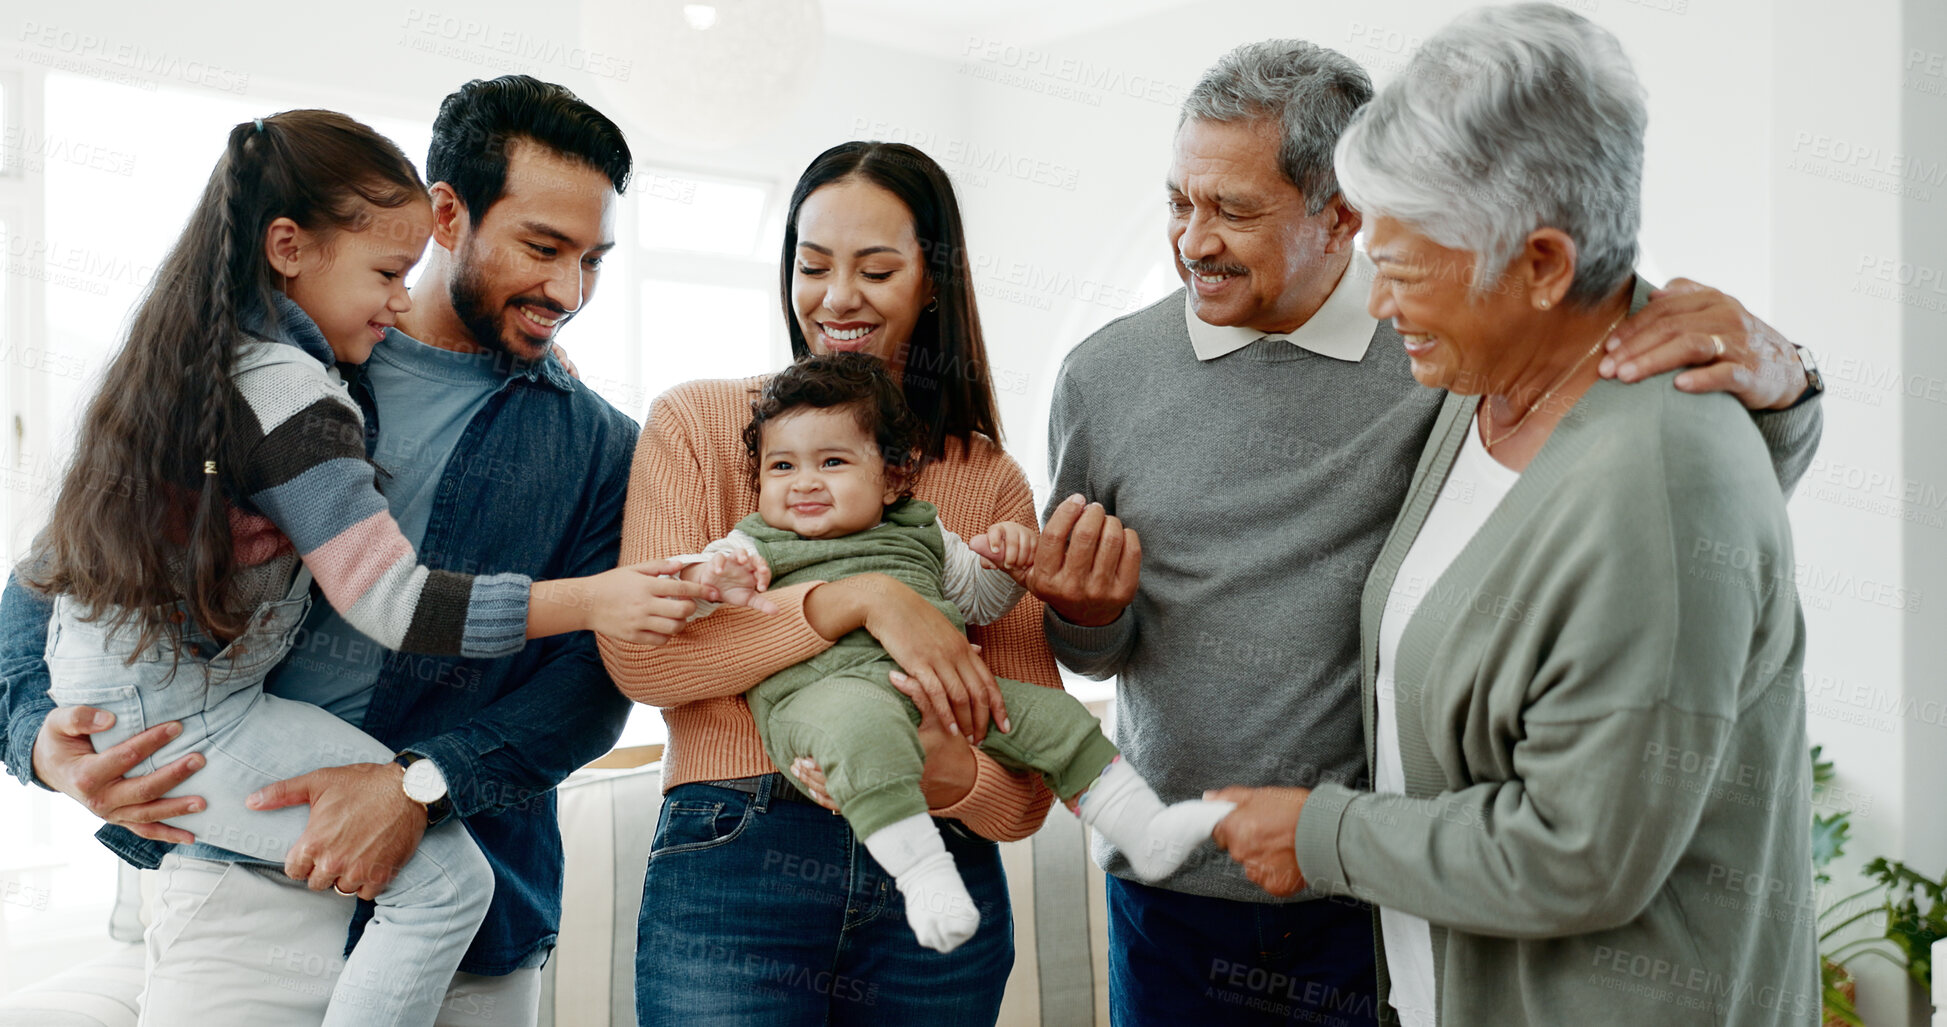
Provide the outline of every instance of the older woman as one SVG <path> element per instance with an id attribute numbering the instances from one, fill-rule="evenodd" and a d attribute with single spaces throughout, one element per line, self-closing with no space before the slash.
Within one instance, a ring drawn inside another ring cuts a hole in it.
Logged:
<path id="1" fill-rule="evenodd" d="M 1614 37 L 1579 16 L 1548 4 L 1473 11 L 1432 38 L 1343 135 L 1335 159 L 1345 194 L 1369 218 L 1373 315 L 1394 320 L 1420 382 L 1450 392 L 1396 526 L 1366 585 L 1362 631 L 1373 789 L 1233 789 L 1219 795 L 1244 802 L 1217 836 L 1266 889 L 1352 895 L 1381 907 L 1382 994 L 1407 1025 L 1773 1024 L 1815 1022 L 1820 998 L 1809 903 L 1808 766 L 1799 673 L 1805 637 L 1791 582 L 1791 536 L 1782 500 L 1753 421 L 1730 399 L 1600 380 L 1596 357 L 1622 317 L 1645 304 L 1649 286 L 1633 276 L 1645 114 L 1641 87 Z"/>

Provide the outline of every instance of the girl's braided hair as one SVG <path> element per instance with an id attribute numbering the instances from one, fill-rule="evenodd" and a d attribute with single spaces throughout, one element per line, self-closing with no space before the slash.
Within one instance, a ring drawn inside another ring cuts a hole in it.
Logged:
<path id="1" fill-rule="evenodd" d="M 394 143 L 346 115 L 324 110 L 292 110 L 236 125 L 180 238 L 161 263 L 131 320 L 126 337 L 83 415 L 78 444 L 25 579 L 45 592 L 66 594 L 117 628 L 132 623 L 139 628 L 138 654 L 167 632 L 175 601 L 183 599 L 200 628 L 219 639 L 238 635 L 251 611 L 238 608 L 231 589 L 237 572 L 228 509 L 246 493 L 240 478 L 250 441 L 243 429 L 254 422 L 230 374 L 254 318 L 275 319 L 274 298 L 282 281 L 265 254 L 270 222 L 288 217 L 329 247 L 336 233 L 364 229 L 377 208 L 397 208 L 426 198 L 425 186 L 412 164 Z"/>

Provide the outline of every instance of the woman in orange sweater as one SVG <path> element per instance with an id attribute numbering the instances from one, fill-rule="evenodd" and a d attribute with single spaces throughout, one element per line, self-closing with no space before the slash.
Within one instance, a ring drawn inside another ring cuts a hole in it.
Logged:
<path id="1" fill-rule="evenodd" d="M 1039 827 L 1053 798 L 1037 776 L 1011 774 L 970 744 L 988 731 L 987 695 L 995 674 L 1059 689 L 1059 676 L 1041 629 L 1041 603 L 1028 596 L 999 622 L 962 633 L 913 590 L 887 576 L 863 575 L 829 583 L 806 583 L 762 593 L 776 612 L 726 607 L 656 648 L 600 638 L 610 675 L 629 698 L 662 708 L 669 735 L 664 767 L 665 800 L 646 873 L 638 934 L 638 1022 L 993 1024 L 1013 959 L 1011 916 L 995 840 L 1022 839 Z M 799 178 L 786 220 L 780 289 L 795 354 L 863 351 L 883 359 L 927 429 L 928 467 L 916 497 L 937 505 L 945 527 L 970 539 L 1003 519 L 1037 526 L 1032 493 L 1020 468 L 1004 451 L 972 289 L 957 202 L 945 172 L 923 152 L 901 144 L 850 142 L 821 153 Z M 772 769 L 741 694 L 769 676 L 821 652 L 848 631 L 867 629 L 911 678 L 894 682 L 917 700 L 927 757 L 922 787 L 983 920 L 973 940 L 945 955 L 921 947 L 904 917 L 902 897 L 841 819 L 814 805 Z M 657 398 L 636 451 L 622 541 L 623 563 L 700 551 L 756 508 L 741 436 L 759 380 L 689 382 Z"/>

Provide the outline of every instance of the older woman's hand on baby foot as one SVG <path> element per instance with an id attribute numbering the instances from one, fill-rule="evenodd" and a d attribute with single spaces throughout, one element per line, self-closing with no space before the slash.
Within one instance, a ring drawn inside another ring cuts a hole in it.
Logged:
<path id="1" fill-rule="evenodd" d="M 1273 896 L 1286 897 L 1305 888 L 1305 880 L 1295 858 L 1295 829 L 1311 789 L 1284 787 L 1247 788 L 1235 786 L 1204 794 L 1206 799 L 1236 802 L 1238 808 L 1217 824 L 1212 836 L 1215 843 L 1246 869 L 1247 877 Z"/>

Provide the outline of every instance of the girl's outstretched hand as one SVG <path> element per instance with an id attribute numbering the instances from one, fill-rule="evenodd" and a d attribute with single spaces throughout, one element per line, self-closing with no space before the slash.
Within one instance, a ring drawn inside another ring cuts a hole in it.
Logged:
<path id="1" fill-rule="evenodd" d="M 746 551 L 716 552 L 709 561 L 693 564 L 684 570 L 682 577 L 714 589 L 720 595 L 722 604 L 746 607 L 767 614 L 777 614 L 778 608 L 762 595 L 770 583 L 771 571 L 764 560 Z"/>
<path id="2" fill-rule="evenodd" d="M 671 559 L 629 565 L 586 577 L 537 582 L 531 587 L 527 637 L 536 638 L 577 630 L 591 630 L 622 641 L 649 646 L 663 645 L 686 625 L 697 600 L 715 601 L 718 595 L 711 587 L 676 577 L 683 565 Z"/>

